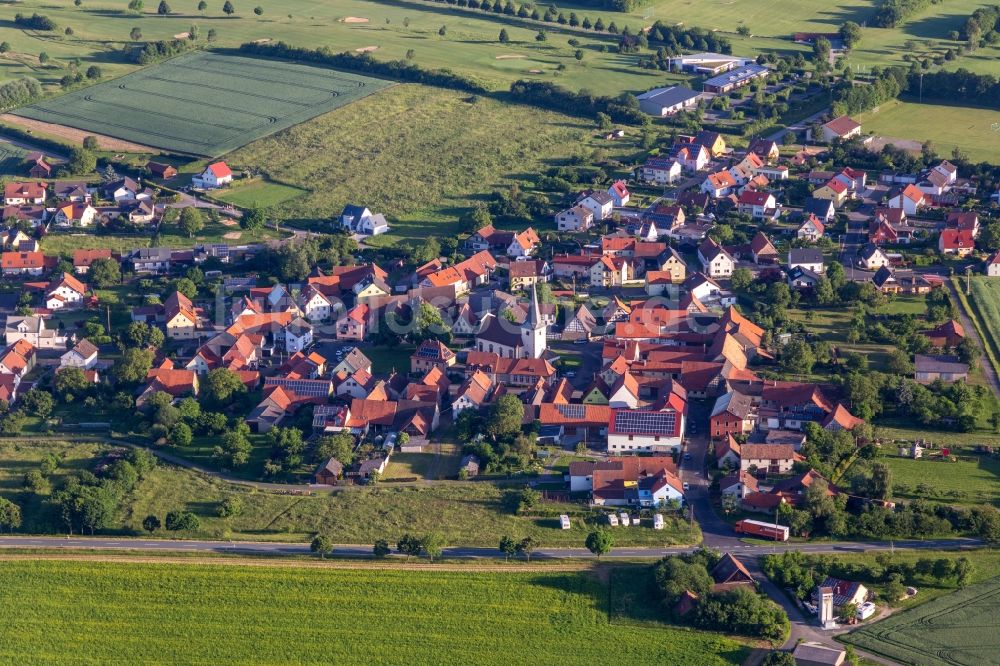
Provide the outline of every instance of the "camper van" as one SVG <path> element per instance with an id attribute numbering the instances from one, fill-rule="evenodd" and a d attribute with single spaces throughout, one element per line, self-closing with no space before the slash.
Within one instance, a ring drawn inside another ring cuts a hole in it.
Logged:
<path id="1" fill-rule="evenodd" d="M 570 520 L 567 514 L 561 514 L 560 517 L 560 525 L 562 530 L 567 530 L 571 528 Z"/>

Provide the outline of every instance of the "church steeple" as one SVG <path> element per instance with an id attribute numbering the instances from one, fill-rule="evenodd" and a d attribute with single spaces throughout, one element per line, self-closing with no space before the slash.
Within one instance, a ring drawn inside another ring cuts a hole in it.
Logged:
<path id="1" fill-rule="evenodd" d="M 536 330 L 545 326 L 540 313 L 540 309 L 537 297 L 537 292 L 535 284 L 533 282 L 532 287 L 531 304 L 523 326 L 532 330 Z"/>
<path id="2" fill-rule="evenodd" d="M 533 283 L 530 307 L 521 328 L 521 334 L 524 358 L 540 358 L 546 349 L 546 340 L 547 326 L 541 316 L 536 287 Z"/>

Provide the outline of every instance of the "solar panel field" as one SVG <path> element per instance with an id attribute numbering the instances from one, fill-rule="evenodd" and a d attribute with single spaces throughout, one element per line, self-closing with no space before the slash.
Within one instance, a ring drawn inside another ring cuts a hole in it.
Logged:
<path id="1" fill-rule="evenodd" d="M 1000 638 L 995 630 L 997 613 L 1000 608 L 1000 577 L 988 581 L 933 600 L 914 609 L 898 614 L 843 637 L 845 641 L 900 662 L 928 666 L 942 664 L 961 666 L 1000 665 Z"/>
<path id="2" fill-rule="evenodd" d="M 15 115 L 93 132 L 173 152 L 214 157 L 364 97 L 392 84 L 387 81 L 314 66 L 197 51 L 107 82 L 43 101 L 17 110 Z"/>

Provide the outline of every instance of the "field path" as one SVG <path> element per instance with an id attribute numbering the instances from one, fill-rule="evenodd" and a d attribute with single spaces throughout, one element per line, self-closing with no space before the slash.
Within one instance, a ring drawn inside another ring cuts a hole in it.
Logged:
<path id="1" fill-rule="evenodd" d="M 980 362 L 984 375 L 996 395 L 1000 397 L 1000 381 L 992 364 L 989 359 L 985 345 L 985 341 L 980 337 L 979 332 L 971 319 L 972 313 L 966 311 L 964 300 L 959 295 L 953 282 L 948 279 L 943 280 L 950 291 L 950 295 L 957 306 L 960 322 L 968 335 L 976 342 L 982 353 Z"/>
<path id="2" fill-rule="evenodd" d="M 9 114 L 0 115 L 0 119 L 30 131 L 37 131 L 82 145 L 85 136 L 96 136 L 102 149 L 112 151 L 143 153 L 160 153 L 159 149 L 144 145 L 115 138 L 95 132 L 82 130 L 63 125 L 54 124 Z"/>

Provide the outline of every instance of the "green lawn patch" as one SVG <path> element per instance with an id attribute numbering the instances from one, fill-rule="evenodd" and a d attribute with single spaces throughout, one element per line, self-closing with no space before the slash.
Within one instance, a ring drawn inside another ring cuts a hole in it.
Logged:
<path id="1" fill-rule="evenodd" d="M 997 664 L 1000 651 L 1000 634 L 994 631 L 996 615 L 1000 610 L 1000 577 L 930 601 L 918 607 L 896 615 L 842 637 L 844 641 L 904 663 L 966 665 Z"/>
<path id="2" fill-rule="evenodd" d="M 198 52 L 181 56 L 116 79 L 18 109 L 16 115 L 94 132 L 167 150 L 198 155 L 216 156 L 368 95 L 390 85 L 388 81 L 314 66 L 207 52 Z"/>
<path id="3" fill-rule="evenodd" d="M 307 190 L 282 184 L 258 180 L 248 184 L 223 190 L 219 194 L 214 194 L 212 198 L 244 208 L 253 207 L 271 207 L 294 199 L 307 193 Z"/>
<path id="4" fill-rule="evenodd" d="M 949 105 L 941 103 L 922 103 L 894 100 L 858 117 L 865 133 L 872 132 L 880 136 L 919 141 L 931 141 L 936 151 L 946 156 L 956 147 L 970 156 L 973 161 L 994 161 L 1000 149 L 1000 134 L 992 129 L 997 117 L 996 111 L 971 107 Z"/>
<path id="5" fill-rule="evenodd" d="M 882 459 L 891 468 L 894 487 L 894 495 L 911 499 L 922 498 L 957 503 L 970 503 L 974 504 L 993 503 L 1000 501 L 1000 460 L 987 455 L 975 455 L 966 451 L 960 451 L 961 459 L 955 462 L 936 460 L 930 456 L 919 459 L 902 458 L 897 456 L 887 456 Z M 929 487 L 931 491 L 925 492 L 923 487 Z M 948 442 L 945 435 L 942 444 Z"/>
<path id="6" fill-rule="evenodd" d="M 710 633 L 608 619 L 608 588 L 587 572 L 532 573 L 314 569 L 259 566 L 240 567 L 197 564 L 20 561 L 6 563 L 0 575 L 5 601 L 0 610 L 4 633 L 0 656 L 5 663 L 69 663 L 84 654 L 96 662 L 245 664 L 249 663 L 508 664 L 513 653 L 540 664 L 619 663 L 644 660 L 667 665 L 741 663 L 750 650 L 736 640 Z M 331 604 L 331 593 L 349 602 Z M 253 627 L 252 641 L 242 628 Z"/>

